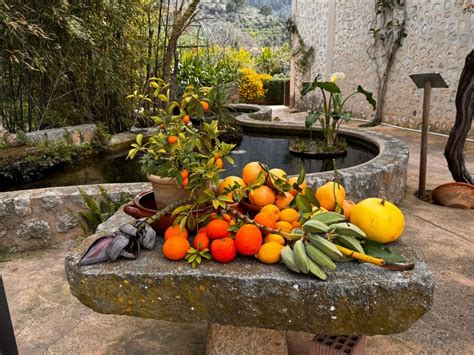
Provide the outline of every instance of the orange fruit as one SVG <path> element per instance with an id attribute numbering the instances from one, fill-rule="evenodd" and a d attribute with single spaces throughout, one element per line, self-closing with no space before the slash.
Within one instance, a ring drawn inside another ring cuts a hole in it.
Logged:
<path id="1" fill-rule="evenodd" d="M 215 161 L 218 168 L 221 169 L 223 168 L 224 164 L 223 160 L 221 158 L 217 158 Z"/>
<path id="2" fill-rule="evenodd" d="M 276 178 L 286 181 L 288 180 L 286 172 L 283 170 L 278 168 L 274 168 L 269 170 L 269 176 L 267 176 L 266 183 L 269 186 L 274 186 L 271 184 L 271 180 L 270 175 L 275 179 Z"/>
<path id="3" fill-rule="evenodd" d="M 227 236 L 227 230 L 229 227 L 229 223 L 222 219 L 216 219 L 208 223 L 206 228 L 207 234 L 207 235 L 211 240 L 216 239 L 223 238 Z"/>
<path id="4" fill-rule="evenodd" d="M 169 136 L 167 140 L 169 144 L 175 144 L 177 142 L 178 138 L 177 136 Z"/>
<path id="5" fill-rule="evenodd" d="M 269 204 L 273 204 L 275 201 L 275 194 L 271 188 L 265 185 L 262 185 L 257 188 L 249 193 L 249 197 L 250 203 L 256 206 L 262 207 Z"/>
<path id="6" fill-rule="evenodd" d="M 222 219 L 229 223 L 232 221 L 232 217 L 228 214 L 227 213 L 223 215 L 222 214 Z"/>
<path id="7" fill-rule="evenodd" d="M 205 101 L 200 101 L 201 106 L 204 112 L 207 112 L 209 109 L 209 103 Z"/>
<path id="8" fill-rule="evenodd" d="M 254 220 L 255 222 L 267 227 L 271 228 L 275 228 L 276 222 L 276 221 L 274 218 L 274 216 L 266 212 L 259 212 L 254 218 Z"/>
<path id="9" fill-rule="evenodd" d="M 292 186 L 297 183 L 298 177 L 293 177 L 288 180 L 288 181 Z M 306 180 L 301 184 L 299 186 L 303 191 L 307 186 Z M 298 192 L 297 191 L 297 190 L 292 187 L 292 188 L 290 191 L 290 193 L 294 196 L 296 196 Z"/>
<path id="10" fill-rule="evenodd" d="M 292 222 L 291 223 L 293 228 L 300 228 L 301 226 L 301 225 L 298 221 L 294 221 Z"/>
<path id="11" fill-rule="evenodd" d="M 259 250 L 262 244 L 262 235 L 259 228 L 252 224 L 244 224 L 237 232 L 235 238 L 235 242 L 236 248 L 239 253 L 243 255 L 252 255 L 256 254 Z"/>
<path id="12" fill-rule="evenodd" d="M 242 178 L 235 176 L 228 176 L 223 180 L 219 183 L 217 189 L 218 195 L 222 195 L 224 193 L 225 189 L 233 186 L 237 183 L 240 186 L 245 188 L 246 184 Z"/>
<path id="13" fill-rule="evenodd" d="M 210 249 L 212 257 L 217 261 L 221 263 L 226 263 L 231 261 L 235 259 L 237 254 L 235 242 L 232 238 L 223 238 L 221 239 L 217 239 L 212 241 Z"/>
<path id="14" fill-rule="evenodd" d="M 182 180 L 182 186 L 185 187 L 189 184 L 189 180 L 190 179 L 186 178 Z"/>
<path id="15" fill-rule="evenodd" d="M 275 222 L 279 220 L 280 216 L 280 210 L 276 205 L 272 204 L 267 204 L 269 205 L 265 205 L 260 211 L 260 213 L 267 213 L 272 216 L 275 221 Z"/>
<path id="16" fill-rule="evenodd" d="M 184 117 L 183 115 L 182 121 L 186 124 L 188 124 L 190 121 L 190 117 L 189 115 L 185 115 Z"/>
<path id="17" fill-rule="evenodd" d="M 286 243 L 285 238 L 278 234 L 268 234 L 265 238 L 263 243 L 276 242 L 279 244 L 284 246 Z"/>
<path id="18" fill-rule="evenodd" d="M 325 184 L 317 189 L 315 195 L 316 198 L 320 204 L 320 206 L 325 208 L 330 211 L 334 211 L 336 207 L 336 203 L 342 206 L 345 196 L 345 190 L 343 186 L 337 183 L 331 181 Z"/>
<path id="19" fill-rule="evenodd" d="M 258 162 L 251 162 L 247 164 L 243 168 L 242 172 L 242 176 L 244 181 L 247 185 L 251 183 L 256 179 L 259 174 L 259 173 L 263 171 L 263 169 L 259 164 Z"/>
<path id="20" fill-rule="evenodd" d="M 294 196 L 289 192 L 283 192 L 285 193 L 280 193 L 276 195 L 275 201 L 274 204 L 281 210 L 287 208 L 294 199 Z"/>
<path id="21" fill-rule="evenodd" d="M 292 208 L 286 208 L 280 212 L 280 221 L 285 221 L 291 223 L 297 221 L 300 217 L 299 213 L 294 209 Z"/>
<path id="22" fill-rule="evenodd" d="M 172 237 L 177 236 L 187 239 L 188 237 L 188 232 L 184 227 L 183 231 L 180 230 L 180 226 L 178 225 L 174 226 L 171 226 L 166 229 L 164 236 L 165 240 L 167 240 Z"/>
<path id="23" fill-rule="evenodd" d="M 178 236 L 174 236 L 166 240 L 162 248 L 163 253 L 167 259 L 176 261 L 184 259 L 190 247 L 190 244 L 187 239 Z"/>
<path id="24" fill-rule="evenodd" d="M 189 176 L 189 172 L 188 171 L 184 169 L 185 170 L 182 170 L 180 174 L 181 174 L 182 179 L 184 179 L 188 177 Z"/>
<path id="25" fill-rule="evenodd" d="M 280 221 L 276 223 L 276 229 L 280 230 L 284 232 L 288 232 L 288 233 L 292 231 L 293 229 L 293 228 L 292 224 L 286 221 Z"/>
<path id="26" fill-rule="evenodd" d="M 350 220 L 351 214 L 353 209 L 356 204 L 356 203 L 350 200 L 345 199 L 342 204 L 342 206 L 345 218 L 348 220 Z"/>
<path id="27" fill-rule="evenodd" d="M 199 233 L 195 236 L 193 244 L 195 249 L 199 250 L 203 250 L 204 249 L 209 248 L 210 240 L 205 232 L 203 233 Z"/>

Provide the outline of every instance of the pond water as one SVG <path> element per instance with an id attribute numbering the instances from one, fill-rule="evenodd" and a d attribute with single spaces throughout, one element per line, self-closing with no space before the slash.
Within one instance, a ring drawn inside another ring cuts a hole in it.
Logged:
<path id="1" fill-rule="evenodd" d="M 121 154 L 109 155 L 78 162 L 61 170 L 48 173 L 41 179 L 27 183 L 14 186 L 1 186 L 0 191 L 40 188 L 54 186 L 62 186 L 107 183 L 121 183 L 146 181 L 145 177 L 141 174 L 138 160 L 125 160 L 126 151 Z M 259 161 L 272 168 L 281 168 L 290 175 L 298 175 L 302 163 L 307 173 L 314 173 L 333 169 L 332 160 L 303 159 L 290 154 L 288 150 L 289 139 L 296 137 L 277 135 L 266 135 L 258 133 L 244 132 L 243 140 L 239 146 L 235 148 L 232 155 L 236 163 L 232 166 L 226 162 L 224 176 L 233 175 L 240 175 L 244 165 L 251 161 Z M 369 145 L 348 140 L 348 152 L 346 156 L 335 160 L 338 169 L 349 167 L 363 163 L 375 157 L 378 149 Z"/>

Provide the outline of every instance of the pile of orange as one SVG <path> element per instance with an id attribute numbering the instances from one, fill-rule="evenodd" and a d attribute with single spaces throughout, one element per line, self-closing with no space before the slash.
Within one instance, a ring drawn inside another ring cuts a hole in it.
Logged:
<path id="1" fill-rule="evenodd" d="M 299 185 L 300 192 L 293 188 L 297 182 L 297 177 L 288 178 L 284 170 L 277 168 L 266 170 L 257 162 L 250 162 L 242 169 L 242 176 L 229 176 L 220 182 L 216 191 L 218 195 L 227 194 L 228 197 L 233 198 L 231 190 L 237 193 L 251 184 L 255 184 L 257 178 L 261 184 L 248 193 L 248 202 L 260 209 L 254 218 L 254 224 L 246 223 L 235 229 L 236 222 L 228 214 L 220 215 L 212 213 L 210 222 L 198 231 L 193 240 L 193 248 L 200 251 L 210 251 L 214 260 L 223 263 L 231 262 L 238 254 L 246 256 L 254 256 L 264 263 L 270 264 L 280 261 L 280 251 L 286 243 L 285 239 L 278 231 L 289 233 L 294 229 L 301 227 L 301 217 L 296 207 L 295 199 L 298 193 L 304 194 L 307 186 L 306 181 Z M 320 205 L 320 210 L 339 211 L 341 207 L 345 216 L 349 221 L 352 209 L 355 205 L 352 201 L 345 199 L 346 195 L 343 185 L 333 182 L 328 182 L 316 190 L 315 197 Z M 190 247 L 187 231 L 176 226 L 166 229 L 163 250 L 165 257 L 171 260 L 180 260 L 184 259 Z M 275 179 L 280 179 L 289 183 L 292 187 L 288 192 L 279 192 L 275 187 Z M 187 172 L 182 171 L 183 185 L 188 178 Z M 216 164 L 220 164 L 222 160 L 219 156 L 215 156 Z"/>
<path id="2" fill-rule="evenodd" d="M 258 214 L 254 217 L 255 222 L 267 227 L 274 229 L 280 230 L 286 232 L 291 232 L 295 228 L 299 228 L 301 225 L 299 221 L 300 215 L 295 208 L 287 207 L 281 210 L 277 206 L 273 204 L 268 204 L 263 207 Z"/>

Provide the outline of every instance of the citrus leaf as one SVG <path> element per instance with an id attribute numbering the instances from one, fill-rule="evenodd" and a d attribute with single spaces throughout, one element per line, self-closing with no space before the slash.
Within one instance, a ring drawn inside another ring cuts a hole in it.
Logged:
<path id="1" fill-rule="evenodd" d="M 305 212 L 310 212 L 312 211 L 312 207 L 310 202 L 309 201 L 305 196 L 301 195 L 297 195 L 296 200 L 296 204 L 299 210 L 300 211 L 304 213 Z"/>
<path id="2" fill-rule="evenodd" d="M 316 199 L 314 191 L 309 187 L 306 187 L 304 190 L 304 195 L 309 201 L 313 206 L 320 207 L 319 201 Z"/>
<path id="3" fill-rule="evenodd" d="M 367 240 L 363 247 L 366 254 L 374 257 L 381 258 L 388 262 L 405 262 L 406 258 L 401 255 L 394 253 L 387 247 L 381 244 L 371 240 Z"/>
<path id="4" fill-rule="evenodd" d="M 304 167 L 305 166 L 301 165 L 300 173 L 297 180 L 297 184 L 300 185 L 305 181 L 305 172 Z"/>

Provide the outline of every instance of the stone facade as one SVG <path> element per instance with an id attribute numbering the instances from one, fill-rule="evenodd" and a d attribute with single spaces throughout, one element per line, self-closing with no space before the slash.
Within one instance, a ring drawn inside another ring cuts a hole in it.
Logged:
<path id="1" fill-rule="evenodd" d="M 430 129 L 435 132 L 449 133 L 455 118 L 455 98 L 459 79 L 466 56 L 474 47 L 473 23 L 474 13 L 463 13 L 463 0 L 433 0 L 427 1 L 407 0 L 407 37 L 398 51 L 389 82 L 386 97 L 383 121 L 388 123 L 410 128 L 421 128 L 423 90 L 417 89 L 408 75 L 413 73 L 440 72 L 450 86 L 448 89 L 436 89 L 432 91 Z M 377 87 L 375 64 L 368 58 L 367 49 L 374 42 L 368 31 L 374 15 L 374 0 L 331 1 L 327 0 L 295 0 L 294 21 L 307 46 L 314 46 L 316 55 L 311 67 L 304 74 L 297 68 L 293 73 L 295 77 L 295 101 L 297 108 L 310 108 L 310 102 L 301 99 L 299 93 L 302 82 L 311 81 L 319 72 L 327 78 L 331 72 L 344 72 L 347 76 L 346 82 L 341 82 L 342 91 L 346 93 L 355 89 L 358 84 L 375 94 Z M 355 97 L 345 106 L 360 118 L 370 118 L 374 113 L 362 97 Z M 474 137 L 472 130 L 470 136 Z"/>
<path id="2" fill-rule="evenodd" d="M 26 251 L 46 247 L 62 241 L 76 238 L 84 234 L 79 224 L 78 211 L 85 209 L 79 189 L 91 196 L 97 196 L 99 192 L 98 185 L 86 185 L 84 186 L 58 187 L 43 189 L 8 192 L 0 193 L 0 253 Z M 128 184 L 105 184 L 101 185 L 107 190 L 113 200 L 119 201 L 122 191 L 133 196 L 139 192 L 151 188 L 150 183 L 130 183 Z"/>

